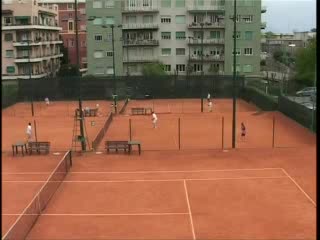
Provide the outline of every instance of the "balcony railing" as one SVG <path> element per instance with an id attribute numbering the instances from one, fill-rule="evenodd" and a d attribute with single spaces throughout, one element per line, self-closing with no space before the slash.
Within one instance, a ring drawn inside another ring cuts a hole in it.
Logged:
<path id="1" fill-rule="evenodd" d="M 225 27 L 225 23 L 223 22 L 215 22 L 213 23 L 209 22 L 205 22 L 203 26 L 204 29 L 211 28 L 223 28 Z M 202 27 L 200 23 L 193 22 L 189 24 L 188 27 L 189 28 L 197 29 L 201 29 Z"/>
<path id="2" fill-rule="evenodd" d="M 125 40 L 123 46 L 157 46 L 159 45 L 159 41 L 157 40 L 127 40 L 126 42 Z"/>
<path id="3" fill-rule="evenodd" d="M 225 11 L 225 6 L 213 5 L 195 6 L 197 5 L 189 5 L 188 7 L 187 5 L 187 10 L 190 11 L 208 11 L 206 12 L 211 11 Z"/>
<path id="4" fill-rule="evenodd" d="M 210 61 L 224 61 L 224 55 L 213 55 L 205 54 L 203 57 L 203 61 L 205 62 Z M 197 55 L 193 55 L 191 56 L 190 57 L 190 61 L 202 61 L 202 60 L 201 56 Z"/>
<path id="5" fill-rule="evenodd" d="M 129 58 L 125 57 L 123 58 L 123 62 L 126 63 L 134 62 L 138 63 L 153 62 L 159 61 L 158 60 L 158 58 L 154 56 L 129 56 Z"/>
<path id="6" fill-rule="evenodd" d="M 40 38 L 36 38 L 32 40 L 29 43 L 30 46 L 37 46 L 45 44 L 45 45 L 50 44 L 61 44 L 64 42 L 58 38 L 53 38 L 48 40 Z M 13 46 L 18 47 L 24 47 L 28 46 L 28 42 L 27 44 L 26 40 L 21 39 L 17 39 L 17 41 L 13 41 Z"/>
<path id="7" fill-rule="evenodd" d="M 123 24 L 122 30 L 123 29 L 158 29 L 158 24 L 156 23 L 133 23 L 131 24 Z"/>
<path id="8" fill-rule="evenodd" d="M 128 6 L 124 6 L 122 9 L 122 13 L 128 13 L 137 12 L 135 13 L 144 12 L 158 12 L 159 10 L 159 8 L 155 6 L 144 6 L 134 7 Z"/>
<path id="9" fill-rule="evenodd" d="M 208 45 L 209 44 L 224 44 L 224 40 L 223 38 L 219 38 L 217 39 L 203 39 L 203 45 L 204 44 Z M 188 39 L 188 44 L 195 44 L 197 45 L 202 44 L 202 43 L 201 39 L 190 39 L 189 41 Z"/>

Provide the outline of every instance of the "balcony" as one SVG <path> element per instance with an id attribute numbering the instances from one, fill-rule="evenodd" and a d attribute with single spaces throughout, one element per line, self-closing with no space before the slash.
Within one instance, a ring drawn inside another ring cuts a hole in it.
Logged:
<path id="1" fill-rule="evenodd" d="M 25 79 L 30 79 L 30 75 L 27 73 L 22 73 L 20 74 L 8 75 L 6 74 L 2 75 L 2 79 L 4 80 L 8 80 Z M 32 74 L 31 77 L 33 79 L 37 79 L 45 77 L 49 74 L 47 73 L 39 73 L 35 74 Z"/>
<path id="2" fill-rule="evenodd" d="M 122 29 L 125 30 L 144 29 L 158 29 L 158 27 L 159 27 L 157 23 L 133 23 L 131 24 L 123 24 Z"/>
<path id="3" fill-rule="evenodd" d="M 154 56 L 129 56 L 129 58 L 125 57 L 123 58 L 123 62 L 126 63 L 140 63 L 157 62 L 158 60 L 158 58 Z"/>
<path id="4" fill-rule="evenodd" d="M 159 45 L 159 41 L 157 40 L 127 40 L 129 41 L 124 41 L 123 47 L 124 45 L 124 47 L 137 46 L 157 46 Z"/>
<path id="5" fill-rule="evenodd" d="M 159 12 L 159 8 L 155 6 L 145 6 L 133 7 L 125 6 L 122 8 L 122 12 L 123 14 L 128 13 L 155 13 Z"/>
<path id="6" fill-rule="evenodd" d="M 2 30 L 26 30 L 31 29 L 46 30 L 50 30 L 61 31 L 62 29 L 62 28 L 57 26 L 57 24 L 46 25 L 44 24 L 33 24 L 29 22 L 27 23 L 17 23 L 3 24 L 2 26 Z"/>
<path id="7" fill-rule="evenodd" d="M 224 61 L 224 56 L 222 55 L 211 55 L 205 54 L 203 57 L 203 61 L 205 62 L 220 61 Z M 195 55 L 197 56 L 193 55 L 191 55 L 189 61 L 192 62 L 201 62 L 202 60 L 201 56 Z"/>
<path id="8" fill-rule="evenodd" d="M 224 39 L 222 38 L 218 38 L 220 39 L 203 39 L 203 44 L 205 45 L 220 44 L 224 44 Z M 202 43 L 201 39 L 190 39 L 189 41 L 188 39 L 188 44 L 191 45 L 201 45 Z"/>
<path id="9" fill-rule="evenodd" d="M 43 40 L 40 38 L 32 40 L 29 43 L 30 46 L 36 46 L 52 44 L 63 44 L 63 41 L 58 39 L 51 40 L 49 41 Z M 13 42 L 13 46 L 18 47 L 24 47 L 28 46 L 28 43 L 24 41 L 27 41 L 25 40 L 21 40 L 17 39 L 19 40 Z"/>
<path id="10" fill-rule="evenodd" d="M 40 62 L 44 60 L 49 60 L 51 59 L 63 57 L 63 54 L 61 53 L 55 53 L 53 54 L 39 54 L 35 56 L 34 55 L 29 58 L 28 56 L 17 56 L 15 60 L 13 61 L 16 63 L 29 63 L 29 60 L 34 63 L 35 62 Z"/>
<path id="11" fill-rule="evenodd" d="M 261 6 L 261 13 L 266 13 L 267 9 L 267 7 L 265 6 Z"/>
<path id="12" fill-rule="evenodd" d="M 200 6 L 190 5 L 186 7 L 189 12 L 224 12 L 225 10 L 225 6 L 213 5 L 208 5 Z"/>
<path id="13" fill-rule="evenodd" d="M 262 22 L 261 25 L 261 29 L 265 29 L 266 27 L 266 22 Z"/>
<path id="14" fill-rule="evenodd" d="M 209 22 L 205 22 L 203 26 L 203 29 L 220 28 L 225 28 L 225 24 L 224 22 L 214 23 Z M 200 23 L 193 22 L 189 24 L 188 23 L 188 28 L 191 29 L 200 29 L 202 28 L 200 24 Z"/>

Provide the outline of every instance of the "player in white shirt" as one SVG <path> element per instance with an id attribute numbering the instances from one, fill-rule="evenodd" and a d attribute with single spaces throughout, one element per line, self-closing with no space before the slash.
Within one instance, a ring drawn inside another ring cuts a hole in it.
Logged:
<path id="1" fill-rule="evenodd" d="M 46 105 L 48 106 L 50 102 L 49 103 L 49 98 L 47 97 L 46 96 L 45 101 Z"/>
<path id="2" fill-rule="evenodd" d="M 210 93 L 208 93 L 207 98 L 208 103 L 209 102 L 211 97 Z"/>
<path id="3" fill-rule="evenodd" d="M 29 142 L 31 140 L 32 136 L 32 129 L 30 121 L 29 123 L 26 130 L 27 138 L 27 142 Z"/>
<path id="4" fill-rule="evenodd" d="M 208 111 L 211 112 L 212 112 L 212 103 L 211 99 L 208 103 Z"/>
<path id="5" fill-rule="evenodd" d="M 153 127 L 156 128 L 157 128 L 157 121 L 158 119 L 156 114 L 152 111 L 152 117 Z"/>

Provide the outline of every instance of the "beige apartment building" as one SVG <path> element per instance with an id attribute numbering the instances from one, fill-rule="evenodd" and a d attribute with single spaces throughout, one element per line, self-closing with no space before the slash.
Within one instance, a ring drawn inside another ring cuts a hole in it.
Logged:
<path id="1" fill-rule="evenodd" d="M 36 79 L 51 76 L 55 76 L 60 67 L 60 60 L 63 55 L 60 51 L 60 47 L 63 42 L 59 39 L 59 32 L 62 28 L 58 26 L 58 6 L 54 5 L 47 7 L 43 7 L 39 6 L 37 0 L 2 0 L 2 80 L 27 79 L 31 78 Z"/>

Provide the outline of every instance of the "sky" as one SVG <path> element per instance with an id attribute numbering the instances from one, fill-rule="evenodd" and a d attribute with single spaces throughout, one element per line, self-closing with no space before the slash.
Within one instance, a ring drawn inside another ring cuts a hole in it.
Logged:
<path id="1" fill-rule="evenodd" d="M 291 33 L 294 31 L 310 31 L 312 28 L 316 28 L 316 0 L 262 0 L 262 5 L 267 7 L 267 12 L 262 14 L 262 21 L 266 22 L 267 26 L 266 31 L 271 31 L 275 33 Z"/>

